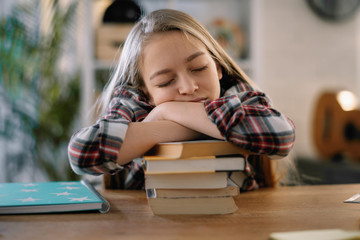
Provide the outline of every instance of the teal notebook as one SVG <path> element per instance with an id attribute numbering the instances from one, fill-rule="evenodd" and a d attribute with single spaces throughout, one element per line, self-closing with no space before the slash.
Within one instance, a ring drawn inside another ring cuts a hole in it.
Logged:
<path id="1" fill-rule="evenodd" d="M 63 212 L 76 211 L 88 211 L 97 210 L 103 213 L 106 213 L 110 207 L 108 202 L 86 181 L 64 181 L 60 182 L 48 182 L 26 183 L 0 183 L 0 214 L 14 214 L 37 213 Z"/>

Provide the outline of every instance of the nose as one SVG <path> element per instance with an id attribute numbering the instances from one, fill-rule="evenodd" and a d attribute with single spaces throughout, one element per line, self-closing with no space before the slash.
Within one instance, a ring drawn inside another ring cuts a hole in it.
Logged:
<path id="1" fill-rule="evenodd" d="M 180 77 L 178 80 L 178 90 L 181 95 L 190 95 L 195 93 L 199 88 L 198 84 L 196 80 L 191 78 L 192 77 L 183 76 L 185 77 Z"/>

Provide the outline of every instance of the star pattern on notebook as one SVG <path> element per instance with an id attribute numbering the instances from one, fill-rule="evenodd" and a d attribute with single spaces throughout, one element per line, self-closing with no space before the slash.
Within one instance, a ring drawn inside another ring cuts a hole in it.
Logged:
<path id="1" fill-rule="evenodd" d="M 23 202 L 34 202 L 42 199 L 35 199 L 31 197 L 29 197 L 25 199 L 15 199 Z"/>
<path id="2" fill-rule="evenodd" d="M 77 198 L 69 198 L 71 202 L 76 201 L 82 202 L 85 201 L 91 201 L 91 199 L 90 199 L 86 196 L 87 197 Z"/>
<path id="3" fill-rule="evenodd" d="M 57 196 L 66 196 L 74 194 L 72 193 L 67 192 L 63 192 L 61 193 L 52 193 L 50 194 L 55 194 Z"/>
<path id="4" fill-rule="evenodd" d="M 28 183 L 23 185 L 25 187 L 33 187 L 37 185 L 32 183 Z"/>
<path id="5" fill-rule="evenodd" d="M 79 187 L 73 187 L 67 186 L 60 189 L 64 189 L 71 190 L 79 189 Z"/>
<path id="6" fill-rule="evenodd" d="M 23 189 L 20 191 L 25 192 L 38 192 L 38 190 L 36 189 Z"/>
<path id="7" fill-rule="evenodd" d="M 60 183 L 60 185 L 76 185 L 79 183 L 75 182 L 64 182 Z"/>

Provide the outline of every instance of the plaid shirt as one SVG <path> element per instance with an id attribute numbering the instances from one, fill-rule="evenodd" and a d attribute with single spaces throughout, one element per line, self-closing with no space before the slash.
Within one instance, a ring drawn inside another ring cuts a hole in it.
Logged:
<path id="1" fill-rule="evenodd" d="M 295 136 L 293 122 L 273 108 L 269 99 L 263 92 L 257 91 L 245 82 L 236 81 L 236 84 L 226 90 L 219 99 L 205 102 L 204 106 L 209 118 L 218 128 L 226 140 L 246 149 L 256 153 L 282 157 L 286 156 L 293 147 Z M 125 86 L 115 90 L 107 114 L 101 118 L 93 125 L 76 132 L 71 138 L 68 149 L 70 163 L 74 171 L 79 174 L 90 174 L 97 175 L 105 173 L 115 174 L 117 172 L 126 172 L 123 187 L 140 189 L 144 187 L 144 173 L 142 167 L 135 160 L 124 166 L 117 164 L 117 155 L 126 133 L 129 122 L 141 122 L 155 106 L 151 105 L 146 97 L 135 90 Z M 252 168 L 248 163 L 244 172 L 247 177 L 241 190 L 257 189 L 262 183 L 261 176 L 256 180 L 257 169 Z"/>

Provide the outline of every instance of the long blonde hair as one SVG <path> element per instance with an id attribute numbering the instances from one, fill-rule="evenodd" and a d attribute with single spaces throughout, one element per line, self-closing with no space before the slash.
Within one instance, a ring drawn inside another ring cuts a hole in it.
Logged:
<path id="1" fill-rule="evenodd" d="M 190 35 L 201 41 L 206 47 L 214 59 L 220 64 L 224 76 L 231 76 L 237 79 L 241 79 L 253 85 L 252 81 L 248 77 L 231 58 L 203 26 L 191 16 L 180 11 L 168 9 L 164 9 L 154 11 L 137 22 L 129 34 L 122 48 L 122 51 L 117 65 L 99 100 L 100 113 L 104 113 L 110 101 L 115 88 L 122 85 L 129 85 L 136 89 L 138 89 L 144 85 L 140 71 L 141 58 L 144 47 L 154 34 L 172 31 L 180 31 L 186 35 Z"/>

